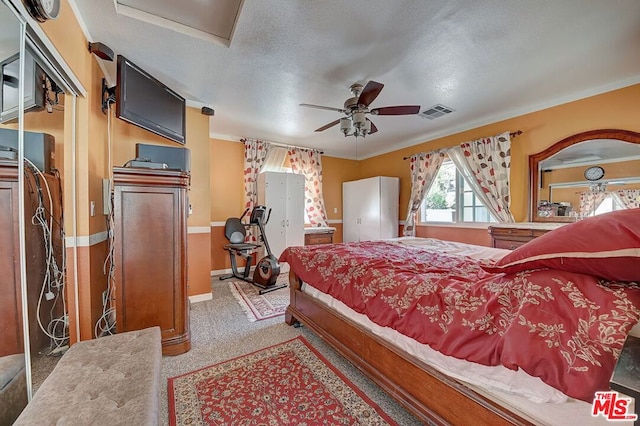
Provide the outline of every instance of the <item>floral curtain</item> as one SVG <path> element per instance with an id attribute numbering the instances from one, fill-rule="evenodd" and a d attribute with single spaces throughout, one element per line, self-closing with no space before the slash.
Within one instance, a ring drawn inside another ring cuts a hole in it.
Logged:
<path id="1" fill-rule="evenodd" d="M 495 219 L 502 223 L 515 221 L 510 210 L 510 189 L 509 185 L 510 169 L 510 136 L 509 131 L 494 137 L 487 137 L 477 140 L 463 143 L 447 150 L 448 155 L 468 183 Z"/>
<path id="2" fill-rule="evenodd" d="M 616 198 L 619 203 L 628 209 L 636 208 L 640 208 L 640 189 L 623 189 L 612 192 Z"/>
<path id="3" fill-rule="evenodd" d="M 580 214 L 582 217 L 593 216 L 597 207 L 608 197 L 608 193 L 604 191 L 586 191 L 580 193 Z"/>
<path id="4" fill-rule="evenodd" d="M 319 227 L 328 226 L 323 194 L 321 153 L 319 151 L 299 148 L 290 148 L 289 153 L 291 167 L 294 173 L 304 174 L 305 178 L 305 208 L 309 221 L 312 226 Z"/>
<path id="5" fill-rule="evenodd" d="M 411 183 L 412 185 L 407 217 L 404 226 L 403 235 L 408 236 L 415 236 L 415 227 L 416 217 L 423 200 L 433 183 L 443 161 L 446 155 L 443 152 L 436 151 L 434 152 L 413 154 L 410 158 Z"/>
<path id="6" fill-rule="evenodd" d="M 245 208 L 252 210 L 257 202 L 257 178 L 263 166 L 271 145 L 267 142 L 259 140 L 247 139 L 242 139 L 245 148 L 244 165 L 244 176 Z M 258 240 L 249 227 L 245 241 L 254 243 Z"/>

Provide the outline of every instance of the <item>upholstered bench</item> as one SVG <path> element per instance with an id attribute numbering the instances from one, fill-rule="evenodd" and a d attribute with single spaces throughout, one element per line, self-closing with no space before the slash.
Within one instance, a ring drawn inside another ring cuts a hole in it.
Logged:
<path id="1" fill-rule="evenodd" d="M 24 354 L 14 354 L 0 357 L 0 425 L 11 425 L 16 419 L 27 403 L 27 392 Z"/>
<path id="2" fill-rule="evenodd" d="M 64 354 L 52 372 L 37 391 L 28 405 L 18 418 L 14 425 L 154 425 L 159 423 L 160 402 L 161 350 L 161 336 L 159 327 L 144 329 L 77 343 Z"/>

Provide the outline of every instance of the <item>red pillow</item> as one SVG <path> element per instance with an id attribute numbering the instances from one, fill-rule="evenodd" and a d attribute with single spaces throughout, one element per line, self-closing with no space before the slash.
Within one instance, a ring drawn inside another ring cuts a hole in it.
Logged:
<path id="1" fill-rule="evenodd" d="M 608 280 L 619 281 L 640 281 L 640 208 L 617 211 L 592 217 L 560 227 L 541 236 L 521 246 L 494 264 L 481 266 L 488 272 L 501 273 L 512 273 L 534 269 L 547 268 L 592 275 Z"/>

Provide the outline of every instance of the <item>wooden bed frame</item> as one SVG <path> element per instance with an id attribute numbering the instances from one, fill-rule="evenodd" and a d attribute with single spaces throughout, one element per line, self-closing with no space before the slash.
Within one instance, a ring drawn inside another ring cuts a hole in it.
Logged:
<path id="1" fill-rule="evenodd" d="M 302 292 L 301 288 L 302 282 L 292 270 L 289 272 L 290 294 L 290 302 L 285 315 L 285 322 L 290 325 L 300 322 L 312 330 L 402 405 L 425 423 L 465 425 L 532 425 L 533 423 L 482 396 L 465 385 L 441 373 L 407 353 L 391 345 L 369 331 L 361 329 L 356 323 Z"/>

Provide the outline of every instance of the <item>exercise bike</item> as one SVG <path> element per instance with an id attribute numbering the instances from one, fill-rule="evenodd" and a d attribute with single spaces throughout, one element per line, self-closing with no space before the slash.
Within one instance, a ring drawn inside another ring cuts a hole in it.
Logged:
<path id="1" fill-rule="evenodd" d="M 275 285 L 280 272 L 280 266 L 276 257 L 272 255 L 265 232 L 264 227 L 269 219 L 271 210 L 262 205 L 256 205 L 252 210 L 248 224 L 243 224 L 242 220 L 248 212 L 248 207 L 239 218 L 228 218 L 225 223 L 225 236 L 230 242 L 223 247 L 229 252 L 231 264 L 232 273 L 218 278 L 222 280 L 233 278 L 237 278 L 252 284 L 260 288 L 259 295 L 288 286 L 285 284 Z M 258 239 L 263 242 L 267 255 L 258 261 L 254 270 L 253 277 L 249 276 L 255 253 L 263 244 L 245 243 L 246 228 L 254 225 L 258 227 L 259 233 Z M 244 269 L 239 270 L 237 263 L 237 256 L 245 259 Z"/>

